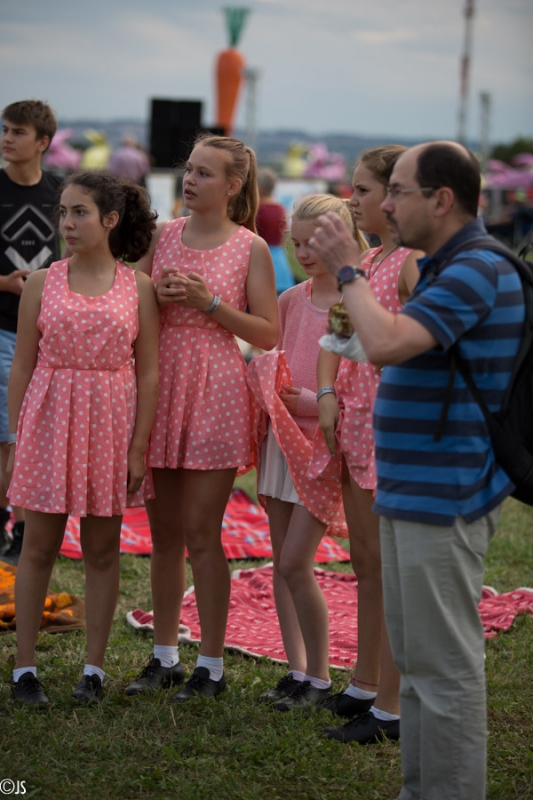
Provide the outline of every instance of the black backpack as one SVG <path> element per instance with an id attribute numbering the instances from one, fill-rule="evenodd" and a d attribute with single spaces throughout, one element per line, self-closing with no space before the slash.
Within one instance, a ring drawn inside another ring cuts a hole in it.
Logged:
<path id="1" fill-rule="evenodd" d="M 511 496 L 528 505 L 533 505 L 533 263 L 524 259 L 532 247 L 531 240 L 521 249 L 518 256 L 491 236 L 473 239 L 454 250 L 438 268 L 438 273 L 458 254 L 469 250 L 480 249 L 488 250 L 502 255 L 513 264 L 521 278 L 524 293 L 525 309 L 525 323 L 522 341 L 517 354 L 510 381 L 500 411 L 491 413 L 472 377 L 466 362 L 459 355 L 455 346 L 451 351 L 451 368 L 442 411 L 434 438 L 437 442 L 442 437 L 452 399 L 456 370 L 460 372 L 473 397 L 483 412 L 491 439 L 497 463 L 502 467 L 516 487 Z"/>

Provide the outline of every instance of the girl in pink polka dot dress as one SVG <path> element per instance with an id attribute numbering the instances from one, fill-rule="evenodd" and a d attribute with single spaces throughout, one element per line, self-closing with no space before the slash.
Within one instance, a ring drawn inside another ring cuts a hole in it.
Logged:
<path id="1" fill-rule="evenodd" d="M 135 260 L 147 251 L 155 223 L 145 191 L 137 186 L 100 173 L 79 173 L 70 177 L 63 188 L 59 208 L 60 228 L 71 256 L 29 276 L 21 299 L 17 342 L 9 384 L 9 417 L 12 434 L 9 468 L 12 472 L 9 495 L 11 502 L 27 510 L 25 532 L 16 578 L 17 659 L 12 688 L 16 699 L 27 704 L 45 705 L 49 702 L 36 676 L 35 648 L 51 571 L 63 538 L 68 514 L 79 515 L 86 582 L 87 660 L 81 681 L 72 696 L 76 701 L 96 703 L 102 698 L 103 661 L 118 594 L 120 529 L 125 507 L 141 504 L 146 450 L 157 403 L 158 310 L 154 290 L 150 280 L 116 258 Z"/>
<path id="2" fill-rule="evenodd" d="M 358 578 L 358 659 L 349 688 L 326 701 L 326 707 L 335 714 L 355 718 L 345 725 L 328 729 L 328 735 L 342 741 L 378 741 L 381 737 L 380 731 L 390 727 L 391 739 L 398 727 L 399 701 L 399 674 L 392 660 L 383 614 L 379 528 L 379 518 L 371 511 L 376 482 L 372 413 L 379 380 L 379 370 L 367 362 L 353 362 L 322 351 L 319 357 L 318 374 L 319 388 L 332 387 L 319 401 L 320 434 L 316 437 L 311 475 L 320 474 L 332 458 L 342 458 L 342 489 L 349 534 L 352 566 Z M 420 255 L 395 244 L 380 206 L 385 197 L 389 178 L 396 160 L 406 148 L 392 145 L 365 150 L 358 158 L 353 177 L 353 193 L 350 203 L 356 223 L 362 230 L 380 236 L 381 245 L 365 254 L 362 265 L 376 297 L 389 310 L 397 313 L 418 280 L 416 260 Z"/>
<path id="3" fill-rule="evenodd" d="M 187 684 L 171 698 L 173 702 L 185 702 L 198 694 L 209 696 L 220 693 L 225 687 L 222 656 L 229 604 L 230 576 L 221 541 L 221 522 L 237 470 L 246 470 L 252 466 L 250 397 L 245 378 L 245 366 L 235 336 L 267 351 L 275 345 L 279 333 L 274 273 L 268 245 L 255 234 L 255 217 L 258 201 L 255 154 L 236 139 L 209 136 L 198 139 L 187 163 L 183 183 L 184 202 L 191 215 L 158 226 L 148 255 L 138 264 L 156 284 L 161 318 L 160 341 L 160 397 L 149 447 L 148 463 L 153 469 L 155 498 L 147 503 L 153 542 L 152 565 L 152 595 L 154 611 L 154 655 L 127 692 L 128 696 L 184 681 L 177 646 L 180 610 L 185 587 L 185 547 L 191 560 L 202 634 L 198 664 Z"/>
<path id="4" fill-rule="evenodd" d="M 322 194 L 305 197 L 296 204 L 291 218 L 291 236 L 296 257 L 310 279 L 284 292 L 279 298 L 280 336 L 276 352 L 256 357 L 249 366 L 248 378 L 261 412 L 256 419 L 256 439 L 261 455 L 259 467 L 258 493 L 265 503 L 269 518 L 274 563 L 273 584 L 276 607 L 289 669 L 274 688 L 260 696 L 260 701 L 274 702 L 274 708 L 281 711 L 316 706 L 329 696 L 331 686 L 328 655 L 328 607 L 314 575 L 314 557 L 321 538 L 329 526 L 331 532 L 344 534 L 345 526 L 338 469 L 310 480 L 306 473 L 312 454 L 312 440 L 318 425 L 317 384 L 316 371 L 320 337 L 326 332 L 329 307 L 341 299 L 336 280 L 308 246 L 320 216 L 330 211 L 340 216 L 353 232 L 354 224 L 346 202 L 331 195 Z M 355 230 L 360 246 L 367 248 L 366 240 Z"/>

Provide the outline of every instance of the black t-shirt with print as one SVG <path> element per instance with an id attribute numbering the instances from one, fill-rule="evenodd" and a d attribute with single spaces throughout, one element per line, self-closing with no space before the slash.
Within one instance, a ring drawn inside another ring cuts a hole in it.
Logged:
<path id="1" fill-rule="evenodd" d="M 0 168 L 0 275 L 6 275 L 18 269 L 28 269 L 32 271 L 48 266 L 60 257 L 59 238 L 53 220 L 54 209 L 59 199 L 59 189 L 61 181 L 57 176 L 43 171 L 40 182 L 31 186 L 25 186 L 14 182 L 9 178 L 4 170 Z M 0 291 L 0 329 L 16 332 L 20 297 L 14 293 Z"/>

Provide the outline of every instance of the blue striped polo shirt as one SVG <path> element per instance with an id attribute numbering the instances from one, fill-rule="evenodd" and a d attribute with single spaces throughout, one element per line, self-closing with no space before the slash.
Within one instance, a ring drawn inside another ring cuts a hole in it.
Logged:
<path id="1" fill-rule="evenodd" d="M 525 312 L 521 280 L 513 265 L 500 255 L 486 250 L 472 250 L 455 256 L 436 278 L 431 277 L 435 268 L 461 243 L 487 234 L 481 220 L 474 220 L 462 228 L 434 256 L 419 259 L 420 279 L 402 312 L 422 324 L 439 342 L 439 346 L 400 364 L 383 368 L 374 410 L 374 430 L 378 481 L 374 512 L 387 517 L 450 526 L 459 514 L 468 522 L 473 522 L 497 506 L 514 488 L 505 472 L 497 465 L 482 412 L 468 391 L 460 374 L 456 374 L 452 401 L 441 441 L 434 438 L 444 399 L 450 370 L 450 348 L 455 345 L 468 366 L 490 409 L 494 412 L 501 407 L 523 331 Z"/>

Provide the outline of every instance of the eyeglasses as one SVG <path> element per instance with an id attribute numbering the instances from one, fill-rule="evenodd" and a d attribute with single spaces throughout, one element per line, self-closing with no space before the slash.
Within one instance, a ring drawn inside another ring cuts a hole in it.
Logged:
<path id="1" fill-rule="evenodd" d="M 430 196 L 437 189 L 430 187 L 420 187 L 404 189 L 398 187 L 394 185 L 389 185 L 386 187 L 387 195 L 391 196 L 393 200 L 397 200 L 401 195 L 409 194 L 419 192 L 426 196 Z"/>

